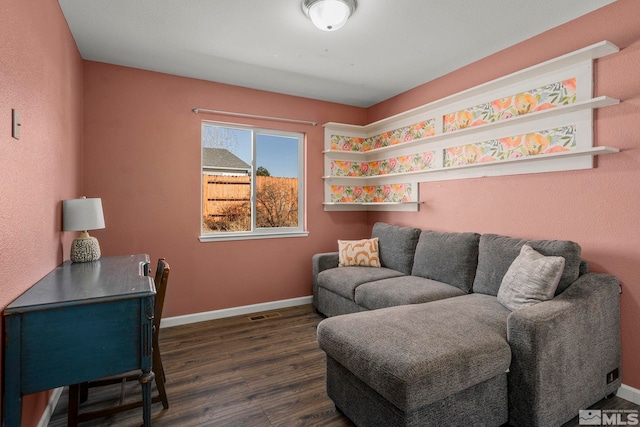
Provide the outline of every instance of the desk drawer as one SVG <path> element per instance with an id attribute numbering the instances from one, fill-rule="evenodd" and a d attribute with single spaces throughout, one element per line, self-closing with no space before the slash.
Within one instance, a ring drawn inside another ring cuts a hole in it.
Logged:
<path id="1" fill-rule="evenodd" d="M 129 299 L 74 306 L 69 306 L 51 310 L 33 312 L 21 317 L 20 331 L 22 347 L 21 374 L 24 394 L 30 393 L 116 374 L 139 368 L 141 357 L 141 309 L 142 299 Z"/>

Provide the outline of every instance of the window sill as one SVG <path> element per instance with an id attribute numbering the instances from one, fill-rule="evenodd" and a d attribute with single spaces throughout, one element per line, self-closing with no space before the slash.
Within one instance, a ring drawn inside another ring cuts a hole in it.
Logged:
<path id="1" fill-rule="evenodd" d="M 200 242 L 232 241 L 235 240 L 245 240 L 264 239 L 279 238 L 302 237 L 307 237 L 309 233 L 308 231 L 290 231 L 284 232 L 272 232 L 250 233 L 243 233 L 239 232 L 235 233 L 212 233 L 200 235 L 199 238 Z"/>

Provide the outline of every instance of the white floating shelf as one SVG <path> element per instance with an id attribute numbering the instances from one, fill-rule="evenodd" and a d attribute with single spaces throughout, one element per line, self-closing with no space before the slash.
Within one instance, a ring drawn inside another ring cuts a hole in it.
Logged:
<path id="1" fill-rule="evenodd" d="M 361 205 L 366 206 L 371 205 L 371 206 L 394 205 L 404 205 L 419 204 L 424 202 L 414 201 L 406 201 L 402 202 L 323 202 L 324 205 Z"/>
<path id="2" fill-rule="evenodd" d="M 619 104 L 620 100 L 604 96 L 594 98 L 566 105 L 514 117 L 509 119 L 472 127 L 462 129 L 454 132 L 442 133 L 398 144 L 365 151 L 326 150 L 322 152 L 333 160 L 362 160 L 374 154 L 429 143 L 433 143 L 481 132 L 489 128 L 494 129 L 499 129 L 516 124 L 520 124 L 535 121 L 550 115 L 558 116 L 565 114 L 587 109 L 594 109 Z"/>
<path id="3" fill-rule="evenodd" d="M 415 212 L 419 210 L 419 205 L 424 202 L 416 201 L 414 202 L 323 202 L 325 212 L 326 211 L 400 211 Z"/>
<path id="4" fill-rule="evenodd" d="M 583 157 L 610 154 L 620 152 L 618 148 L 604 146 L 592 147 L 594 148 L 565 152 L 545 154 L 488 162 L 484 162 L 447 167 L 425 169 L 425 170 L 397 173 L 392 173 L 373 176 L 324 176 L 323 179 L 330 181 L 346 180 L 361 181 L 367 182 L 372 181 L 385 181 L 397 177 L 410 177 L 415 180 L 417 176 L 451 171 L 463 169 L 482 168 L 508 164 L 533 162 L 553 159 Z M 430 180 L 425 177 L 425 181 Z"/>

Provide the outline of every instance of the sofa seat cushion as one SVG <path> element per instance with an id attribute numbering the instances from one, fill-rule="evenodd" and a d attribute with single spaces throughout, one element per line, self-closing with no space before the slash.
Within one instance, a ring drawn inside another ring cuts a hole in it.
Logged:
<path id="1" fill-rule="evenodd" d="M 413 410 L 506 372 L 510 365 L 511 357 L 510 347 L 506 340 L 507 318 L 511 311 L 501 305 L 494 296 L 476 294 L 467 295 L 421 304 L 393 307 L 324 319 L 318 326 L 318 341 L 321 349 L 370 387 L 403 411 Z"/>
<path id="2" fill-rule="evenodd" d="M 318 287 L 322 287 L 350 300 L 354 300 L 355 296 L 355 289 L 363 283 L 394 277 L 402 276 L 403 274 L 395 270 L 387 268 L 362 267 L 358 266 L 347 266 L 328 269 L 323 271 L 318 274 Z"/>
<path id="3" fill-rule="evenodd" d="M 360 305 L 371 310 L 395 306 L 410 304 L 416 304 L 428 302 L 466 294 L 465 292 L 456 287 L 437 281 L 414 276 L 401 276 L 362 284 L 355 289 L 355 302 Z"/>
<path id="4" fill-rule="evenodd" d="M 479 234 L 470 232 L 466 233 L 438 232 L 425 230 L 421 232 L 416 249 L 412 271 L 412 275 L 443 282 L 457 287 L 467 293 L 471 291 L 477 267 L 478 256 Z"/>
<path id="5" fill-rule="evenodd" d="M 399 271 L 407 275 L 411 274 L 414 258 L 415 249 L 421 232 L 419 228 L 406 227 L 378 222 L 374 224 L 371 237 L 379 239 L 379 253 L 382 266 Z"/>
<path id="6" fill-rule="evenodd" d="M 478 266 L 473 285 L 473 292 L 497 296 L 502 281 L 510 266 L 520 253 L 521 247 L 526 244 L 544 256 L 562 256 L 565 260 L 565 266 L 556 290 L 557 296 L 579 278 L 581 259 L 581 248 L 576 242 L 559 240 L 526 240 L 492 234 L 483 234 L 480 238 L 479 247 Z"/>

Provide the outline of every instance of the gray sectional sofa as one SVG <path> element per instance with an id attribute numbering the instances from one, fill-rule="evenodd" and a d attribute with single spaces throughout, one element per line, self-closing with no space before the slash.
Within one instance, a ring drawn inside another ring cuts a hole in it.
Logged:
<path id="1" fill-rule="evenodd" d="M 446 233 L 375 223 L 371 237 L 377 237 L 381 267 L 338 266 L 338 253 L 315 254 L 312 259 L 314 304 L 317 310 L 328 317 L 318 324 L 318 343 L 327 355 L 327 392 L 338 408 L 358 426 L 498 426 L 508 423 L 514 426 L 559 426 L 604 397 L 616 392 L 620 385 L 619 282 L 612 275 L 590 273 L 586 262 L 582 261 L 580 246 L 574 242 L 554 240 L 525 240 L 491 234 Z M 497 299 L 504 278 L 525 244 L 546 257 L 564 257 L 564 268 L 552 299 L 511 311 Z"/>

